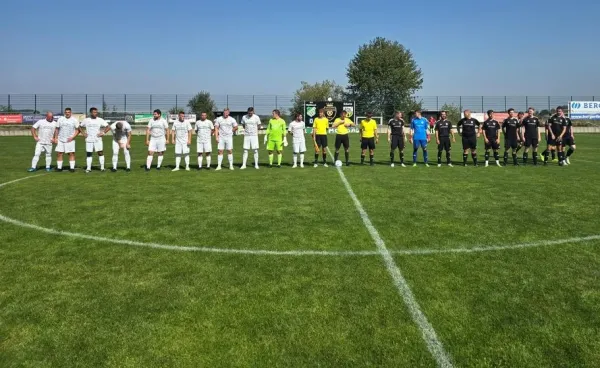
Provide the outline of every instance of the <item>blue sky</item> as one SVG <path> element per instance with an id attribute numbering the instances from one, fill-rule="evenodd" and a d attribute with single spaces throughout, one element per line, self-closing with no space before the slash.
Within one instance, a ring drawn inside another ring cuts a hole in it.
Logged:
<path id="1" fill-rule="evenodd" d="M 470 0 L 405 2 L 401 1 L 259 1 L 195 1 L 191 0 L 151 1 L 33 1 L 26 0 L 3 3 L 3 20 L 0 25 L 4 55 L 0 60 L 0 93 L 192 93 L 203 89 L 215 94 L 292 94 L 302 80 L 311 82 L 329 79 L 346 84 L 345 68 L 360 45 L 378 36 L 396 40 L 411 50 L 424 75 L 424 83 L 419 95 L 600 95 L 600 54 L 597 19 L 600 14 L 600 1 L 550 1 L 524 0 L 489 1 Z"/>

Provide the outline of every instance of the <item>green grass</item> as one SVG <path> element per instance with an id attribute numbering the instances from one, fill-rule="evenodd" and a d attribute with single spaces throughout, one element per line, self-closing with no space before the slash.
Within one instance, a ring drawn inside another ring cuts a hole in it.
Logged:
<path id="1" fill-rule="evenodd" d="M 0 367 L 263 367 L 341 366 L 432 367 L 436 365 L 379 255 L 259 255 L 161 250 L 65 236 L 0 222 Z M 177 246 L 286 251 L 377 251 L 335 168 L 318 167 L 198 172 L 143 171 L 146 150 L 140 137 L 133 138 L 133 172 L 52 173 L 0 187 L 0 215 L 49 229 L 102 237 Z M 394 255 L 422 310 L 457 367 L 598 367 L 600 363 L 600 239 L 555 245 L 487 252 Z M 567 239 L 600 234 L 598 183 L 600 179 L 600 136 L 579 135 L 571 167 L 444 167 L 390 168 L 384 143 L 377 151 L 375 167 L 355 165 L 342 170 L 389 251 L 467 248 Z M 36 175 L 27 173 L 35 143 L 29 137 L 1 137 L 0 183 Z M 78 140 L 78 168 L 85 162 L 84 143 Z M 351 160 L 359 160 L 358 139 L 352 139 Z M 241 163 L 241 138 L 236 138 L 235 163 Z M 171 145 L 163 165 L 175 163 Z M 112 154 L 106 138 L 108 169 Z M 456 143 L 453 160 L 462 160 Z M 261 164 L 267 164 L 267 154 L 261 150 Z M 289 146 L 283 161 L 292 161 Z M 407 162 L 413 153 L 406 149 Z"/>

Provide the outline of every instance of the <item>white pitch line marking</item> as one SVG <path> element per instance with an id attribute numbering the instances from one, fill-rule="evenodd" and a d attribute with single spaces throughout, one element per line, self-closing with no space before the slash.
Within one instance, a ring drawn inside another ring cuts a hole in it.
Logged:
<path id="1" fill-rule="evenodd" d="M 365 226 L 375 243 L 379 252 L 383 259 L 388 272 L 392 278 L 398 291 L 409 311 L 414 321 L 421 330 L 422 337 L 426 344 L 428 349 L 436 361 L 438 366 L 446 368 L 453 367 L 450 356 L 445 350 L 434 329 L 422 311 L 411 289 L 381 237 L 352 189 L 341 168 L 337 168 L 340 177 L 360 216 Z"/>

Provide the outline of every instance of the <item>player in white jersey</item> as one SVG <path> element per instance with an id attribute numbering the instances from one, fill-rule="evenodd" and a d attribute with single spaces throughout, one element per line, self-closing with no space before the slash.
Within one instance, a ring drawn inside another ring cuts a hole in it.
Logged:
<path id="1" fill-rule="evenodd" d="M 67 107 L 64 111 L 64 116 L 59 118 L 56 123 L 57 127 L 54 140 L 57 141 L 56 153 L 57 151 L 57 171 L 63 171 L 63 153 L 69 153 L 69 172 L 75 172 L 75 138 L 80 132 L 78 119 L 72 117 L 72 109 Z"/>
<path id="2" fill-rule="evenodd" d="M 113 151 L 112 162 L 113 167 L 110 172 L 117 172 L 118 160 L 118 155 L 121 148 L 123 150 L 126 166 L 126 172 L 130 172 L 131 170 L 130 144 L 131 140 L 132 130 L 131 125 L 126 121 L 117 121 L 104 129 L 104 133 L 108 133 L 108 131 L 112 131 L 112 153 Z"/>
<path id="3" fill-rule="evenodd" d="M 214 126 L 212 121 L 207 119 L 207 113 L 202 111 L 200 119 L 195 124 L 195 131 L 197 135 L 197 144 L 198 166 L 199 171 L 202 167 L 203 155 L 206 157 L 207 169 L 210 170 L 211 161 L 212 145 L 212 135 L 214 134 L 215 130 Z"/>
<path id="4" fill-rule="evenodd" d="M 305 135 L 305 125 L 302 114 L 297 114 L 295 120 L 289 124 L 288 131 L 293 135 L 293 168 L 297 168 L 298 156 L 300 156 L 300 167 L 303 168 L 304 166 L 304 154 L 306 150 Z"/>
<path id="5" fill-rule="evenodd" d="M 53 116 L 52 112 L 46 112 L 46 118 L 38 121 L 31 127 L 32 136 L 37 143 L 36 144 L 34 156 L 32 160 L 31 166 L 28 170 L 28 172 L 35 172 L 37 169 L 37 163 L 42 152 L 44 152 L 46 157 L 46 171 L 51 171 L 52 151 L 52 144 L 56 142 L 54 139 L 56 128 L 56 124 L 53 120 Z"/>
<path id="6" fill-rule="evenodd" d="M 149 121 L 146 133 L 146 144 L 148 147 L 148 155 L 146 165 L 146 171 L 150 170 L 152 164 L 154 153 L 158 152 L 157 166 L 157 170 L 160 170 L 163 161 L 164 155 L 168 141 L 167 140 L 169 136 L 169 126 L 167 121 L 161 117 L 162 113 L 158 108 L 153 113 L 153 119 Z"/>
<path id="7" fill-rule="evenodd" d="M 171 131 L 171 143 L 175 145 L 175 150 L 176 160 L 175 167 L 172 171 L 180 171 L 181 156 L 184 155 L 185 167 L 185 171 L 190 171 L 189 162 L 190 164 L 189 151 L 190 153 L 189 145 L 191 144 L 192 132 L 192 127 L 190 123 L 184 120 L 185 116 L 184 112 L 179 112 L 177 121 L 173 125 Z"/>
<path id="8" fill-rule="evenodd" d="M 238 125 L 235 119 L 229 116 L 230 111 L 227 107 L 223 112 L 223 116 L 219 117 L 215 120 L 215 134 L 218 147 L 218 165 L 216 170 L 221 170 L 221 166 L 223 159 L 223 151 L 228 150 L 228 161 L 230 170 L 234 170 L 233 163 L 233 135 L 237 128 Z"/>
<path id="9" fill-rule="evenodd" d="M 80 128 L 85 128 L 85 132 L 81 132 L 86 141 L 86 173 L 91 172 L 93 151 L 97 152 L 101 171 L 105 171 L 104 166 L 105 161 L 103 153 L 103 142 L 102 137 L 104 134 L 103 128 L 107 127 L 108 123 L 103 119 L 98 117 L 98 112 L 97 108 L 93 107 L 89 109 L 90 117 L 83 120 L 84 121 L 80 124 Z"/>
<path id="10" fill-rule="evenodd" d="M 259 148 L 258 131 L 260 128 L 261 121 L 259 117 L 254 114 L 254 108 L 250 107 L 247 111 L 247 115 L 243 115 L 241 123 L 244 128 L 243 162 L 241 168 L 245 170 L 249 152 L 248 151 L 252 149 L 254 152 L 254 165 L 256 169 L 259 169 L 258 158 L 259 160 Z"/>

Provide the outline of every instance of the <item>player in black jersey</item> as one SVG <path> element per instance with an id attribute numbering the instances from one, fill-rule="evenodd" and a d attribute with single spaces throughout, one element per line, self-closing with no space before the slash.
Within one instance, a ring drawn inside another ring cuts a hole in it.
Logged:
<path id="1" fill-rule="evenodd" d="M 550 121 L 554 116 L 553 114 L 545 123 L 544 125 L 545 135 L 547 145 L 546 149 L 542 154 L 544 158 L 544 165 L 546 165 L 548 160 L 548 156 L 551 155 L 552 162 L 553 161 L 557 161 L 556 158 L 556 144 L 555 140 L 552 139 L 549 130 L 550 125 Z"/>
<path id="2" fill-rule="evenodd" d="M 405 123 L 403 119 L 403 115 L 402 112 L 396 112 L 395 117 L 388 121 L 388 142 L 390 145 L 390 155 L 391 167 L 394 167 L 394 162 L 395 150 L 398 149 L 400 156 L 400 163 L 402 167 L 406 167 L 404 163 L 404 153 L 403 151 L 405 147 L 406 137 L 405 138 L 404 127 Z"/>
<path id="3" fill-rule="evenodd" d="M 563 166 L 564 156 L 564 148 L 562 145 L 562 139 L 566 132 L 566 127 L 567 123 L 562 109 L 560 106 L 556 109 L 556 113 L 550 118 L 547 123 L 548 139 L 548 145 L 550 150 L 555 149 L 557 150 L 559 165 Z M 548 159 L 548 154 L 546 153 L 544 158 L 544 162 L 547 163 Z"/>
<path id="4" fill-rule="evenodd" d="M 482 124 L 482 130 L 484 138 L 485 146 L 485 167 L 489 166 L 490 149 L 493 150 L 494 158 L 497 166 L 501 166 L 499 160 L 499 154 L 498 154 L 500 138 L 499 135 L 501 128 L 500 124 L 494 119 L 494 110 L 487 110 L 488 119 Z"/>
<path id="5" fill-rule="evenodd" d="M 440 116 L 440 120 L 437 121 L 435 125 L 436 142 L 438 146 L 438 167 L 441 167 L 442 155 L 442 151 L 446 151 L 446 158 L 448 166 L 452 167 L 451 154 L 451 148 L 450 135 L 452 138 L 452 142 L 456 142 L 455 141 L 454 133 L 452 129 L 452 123 L 447 120 L 447 112 L 442 111 Z"/>
<path id="6" fill-rule="evenodd" d="M 518 166 L 519 165 L 517 159 L 517 150 L 520 138 L 520 125 L 518 120 L 514 109 L 510 108 L 508 111 L 509 117 L 503 121 L 502 128 L 505 140 L 504 149 L 504 165 L 506 166 L 508 162 L 508 153 L 509 147 L 512 151 L 513 165 Z"/>
<path id="7" fill-rule="evenodd" d="M 462 136 L 463 156 L 463 165 L 467 166 L 468 151 L 470 151 L 473 160 L 474 166 L 478 166 L 477 163 L 477 155 L 476 151 L 477 145 L 477 140 L 480 135 L 480 122 L 476 119 L 471 117 L 471 111 L 467 109 L 464 112 L 464 117 L 458 122 L 457 127 L 458 133 Z"/>
<path id="8" fill-rule="evenodd" d="M 534 165 L 538 165 L 538 155 L 537 151 L 541 135 L 539 131 L 540 122 L 538 118 L 534 116 L 535 111 L 536 110 L 530 107 L 528 110 L 528 115 L 522 120 L 521 125 L 521 135 L 524 139 L 525 149 L 523 155 L 523 162 L 526 166 L 528 159 L 529 149 L 532 148 L 533 150 L 532 156 Z"/>
<path id="9" fill-rule="evenodd" d="M 518 153 L 522 148 L 525 142 L 524 143 L 525 139 L 521 134 L 520 136 L 520 140 L 519 140 L 516 152 Z M 519 122 L 520 126 L 522 126 L 522 122 L 525 116 L 525 113 L 521 111 L 520 110 L 517 114 L 517 118 Z"/>
<path id="10" fill-rule="evenodd" d="M 563 138 L 563 151 L 565 146 L 568 146 L 569 148 L 564 159 L 564 164 L 570 165 L 570 157 L 574 152 L 576 150 L 574 133 L 573 132 L 573 128 L 571 119 L 565 116 L 566 124 L 566 130 L 565 134 Z"/>

